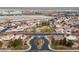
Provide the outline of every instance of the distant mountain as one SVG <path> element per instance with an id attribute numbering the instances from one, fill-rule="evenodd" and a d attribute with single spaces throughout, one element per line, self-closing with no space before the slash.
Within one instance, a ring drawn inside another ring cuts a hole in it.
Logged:
<path id="1" fill-rule="evenodd" d="M 27 9 L 38 10 L 36 9 L 45 10 L 79 10 L 79 7 L 0 7 L 0 9 Z"/>

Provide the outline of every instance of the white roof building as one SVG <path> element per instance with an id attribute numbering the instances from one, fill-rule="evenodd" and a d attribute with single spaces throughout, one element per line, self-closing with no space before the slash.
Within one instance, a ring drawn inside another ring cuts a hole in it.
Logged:
<path id="1" fill-rule="evenodd" d="M 77 40 L 77 37 L 73 35 L 68 35 L 70 36 L 66 36 L 64 37 L 68 40 Z"/>

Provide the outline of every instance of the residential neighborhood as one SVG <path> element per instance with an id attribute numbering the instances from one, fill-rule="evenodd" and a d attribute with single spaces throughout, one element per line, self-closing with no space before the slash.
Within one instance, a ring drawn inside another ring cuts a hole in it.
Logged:
<path id="1" fill-rule="evenodd" d="M 0 9 L 0 50 L 7 50 L 5 51 L 9 50 L 11 51 L 16 50 L 33 51 L 37 51 L 39 50 L 44 51 L 42 50 L 47 51 L 64 50 L 72 50 L 76 51 L 74 50 L 79 50 L 79 10 L 73 10 L 75 9 L 67 10 L 59 10 L 49 9 L 51 8 L 47 9 L 38 9 L 40 8 L 34 9 L 28 9 L 30 8 L 20 9 L 15 8 L 13 9 L 7 9 L 9 8 L 3 9 L 4 8 Z"/>

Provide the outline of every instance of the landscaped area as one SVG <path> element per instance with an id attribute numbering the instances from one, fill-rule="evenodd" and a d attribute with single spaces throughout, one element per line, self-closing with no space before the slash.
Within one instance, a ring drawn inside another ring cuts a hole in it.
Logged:
<path id="1" fill-rule="evenodd" d="M 78 38 L 79 40 L 78 36 L 70 35 L 65 36 L 67 35 L 52 35 L 50 40 L 50 37 L 49 40 L 51 42 L 50 46 L 52 49 L 59 50 L 78 50 L 79 48 L 79 42 Z"/>
<path id="2" fill-rule="evenodd" d="M 31 35 L 25 35 L 21 34 L 17 35 L 19 34 L 15 35 L 11 34 L 9 35 L 10 34 L 6 35 L 0 36 L 0 50 L 3 50 L 1 49 L 6 50 L 26 50 L 30 47 L 29 46 L 27 43 L 27 42 L 31 37 Z"/>

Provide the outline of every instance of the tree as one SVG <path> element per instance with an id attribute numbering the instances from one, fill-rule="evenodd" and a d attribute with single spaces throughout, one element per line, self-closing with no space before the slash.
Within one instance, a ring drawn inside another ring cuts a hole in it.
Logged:
<path id="1" fill-rule="evenodd" d="M 41 24 L 42 26 L 46 26 L 49 25 L 49 22 L 47 21 L 42 21 Z"/>
<path id="2" fill-rule="evenodd" d="M 2 47 L 3 43 L 4 42 L 0 41 L 0 47 Z"/>
<path id="3" fill-rule="evenodd" d="M 62 42 L 63 45 L 66 45 L 67 42 L 65 37 L 64 40 Z"/>
<path id="4" fill-rule="evenodd" d="M 66 45 L 66 46 L 71 47 L 73 44 L 74 43 L 70 40 L 69 40 Z"/>
<path id="5" fill-rule="evenodd" d="M 22 45 L 22 40 L 20 39 L 17 39 L 13 40 L 12 42 L 12 40 L 9 42 L 10 46 L 14 47 L 15 48 Z"/>
<path id="6" fill-rule="evenodd" d="M 60 40 L 60 43 L 58 44 L 63 45 L 63 40 Z"/>

